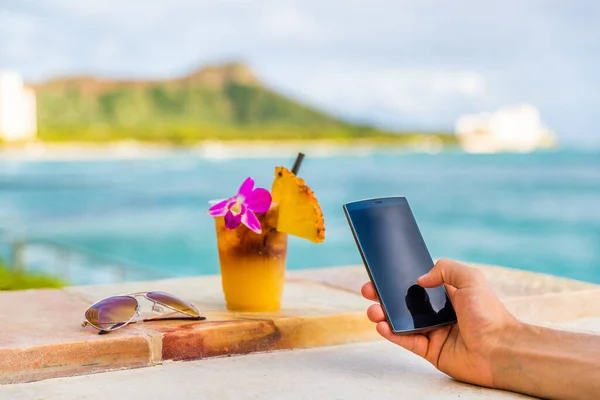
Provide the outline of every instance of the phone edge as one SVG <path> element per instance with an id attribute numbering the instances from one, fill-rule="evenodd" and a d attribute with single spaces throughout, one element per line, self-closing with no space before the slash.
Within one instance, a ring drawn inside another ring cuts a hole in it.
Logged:
<path id="1" fill-rule="evenodd" d="M 399 333 L 404 331 L 399 331 L 395 330 L 387 311 L 386 307 L 382 300 L 376 283 L 373 278 L 372 273 L 369 266 L 365 256 L 363 250 L 357 237 L 356 232 L 351 219 L 346 205 L 351 203 L 347 203 L 342 205 L 348 224 L 349 223 L 352 234 L 356 244 L 364 266 L 371 282 L 374 288 L 378 299 L 384 313 L 385 318 L 389 325 L 391 330 L 395 333 Z M 362 201 L 374 200 L 372 199 L 366 199 Z"/>

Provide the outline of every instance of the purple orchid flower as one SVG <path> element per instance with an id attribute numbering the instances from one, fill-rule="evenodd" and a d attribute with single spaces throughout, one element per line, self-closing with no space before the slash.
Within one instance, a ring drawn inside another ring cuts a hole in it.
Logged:
<path id="1" fill-rule="evenodd" d="M 228 229 L 235 229 L 242 223 L 255 232 L 259 234 L 262 232 L 261 225 L 259 221 L 254 213 L 264 213 L 270 208 L 272 200 L 271 195 L 266 189 L 260 188 L 254 188 L 254 180 L 249 176 L 241 185 L 236 195 L 228 199 L 219 202 L 211 207 L 208 212 L 212 217 L 224 216 L 225 224 Z"/>

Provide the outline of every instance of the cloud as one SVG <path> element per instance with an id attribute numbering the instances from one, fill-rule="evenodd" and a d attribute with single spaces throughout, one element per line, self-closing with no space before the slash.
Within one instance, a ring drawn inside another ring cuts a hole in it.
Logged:
<path id="1" fill-rule="evenodd" d="M 10 33 L 14 37 L 18 38 L 24 36 L 28 37 L 37 32 L 37 24 L 34 18 L 27 14 L 26 13 L 13 11 L 6 9 L 0 9 L 0 29 L 4 33 Z"/>
<path id="2" fill-rule="evenodd" d="M 325 34 L 314 18 L 298 9 L 291 7 L 284 8 L 280 7 L 269 10 L 264 14 L 262 23 L 260 24 L 265 34 L 271 37 L 275 40 L 292 41 L 300 40 L 301 41 L 309 41 L 322 40 Z"/>
<path id="3" fill-rule="evenodd" d="M 99 61 L 104 60 L 109 60 L 123 55 L 124 54 L 120 45 L 118 41 L 112 38 L 103 38 L 95 47 L 95 56 Z"/>
<path id="4" fill-rule="evenodd" d="M 37 44 L 35 41 L 35 37 L 38 32 L 38 24 L 35 18 L 25 13 L 8 10 L 0 10 L 0 45 L 1 63 L 15 63 L 19 61 L 29 59 L 34 55 Z"/>
<path id="5" fill-rule="evenodd" d="M 64 15 L 74 18 L 83 19 L 108 23 L 114 22 L 131 23 L 135 24 L 141 22 L 150 23 L 155 22 L 161 18 L 161 15 L 165 15 L 169 8 L 169 3 L 164 1 L 147 1 L 133 0 L 129 1 L 113 0 L 104 0 L 100 1 L 94 0 L 85 1 L 71 0 L 47 0 L 40 4 L 44 8 L 58 12 Z M 175 0 L 171 2 L 175 7 L 179 2 Z"/>
<path id="6" fill-rule="evenodd" d="M 474 71 L 425 68 L 380 67 L 367 64 L 358 66 L 354 65 L 334 64 L 325 65 L 317 63 L 310 68 L 299 71 L 290 66 L 286 68 L 281 66 L 277 69 L 291 72 L 294 76 L 294 81 L 290 80 L 288 75 L 279 76 L 271 82 L 274 86 L 308 102 L 324 108 L 337 115 L 375 122 L 385 125 L 395 125 L 409 121 L 439 128 L 448 124 L 438 122 L 448 104 L 481 104 L 485 102 L 486 92 L 486 80 L 484 75 Z M 276 74 L 266 74 L 272 76 Z"/>

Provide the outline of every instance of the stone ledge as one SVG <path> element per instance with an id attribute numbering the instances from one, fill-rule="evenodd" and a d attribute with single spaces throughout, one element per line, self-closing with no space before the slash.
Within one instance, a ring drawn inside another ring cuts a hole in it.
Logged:
<path id="1" fill-rule="evenodd" d="M 515 297 L 538 295 L 550 293 L 561 293 L 600 288 L 600 285 L 551 275 L 503 267 L 471 263 L 467 264 L 481 270 L 495 292 L 503 299 Z M 330 286 L 349 291 L 359 293 L 361 286 L 369 279 L 363 265 L 336 267 L 328 267 L 316 269 L 308 269 L 289 272 L 289 276 L 298 279 L 306 279 L 316 281 Z"/>
<path id="2" fill-rule="evenodd" d="M 4 307 L 0 312 L 0 321 L 11 321 L 0 333 L 0 383 L 28 382 L 47 378 L 153 365 L 169 360 L 188 360 L 247 353 L 331 345 L 378 339 L 376 333 L 364 314 L 367 302 L 359 296 L 314 282 L 302 280 L 291 280 L 286 283 L 283 310 L 271 313 L 233 313 L 226 310 L 222 296 L 219 276 L 202 277 L 98 286 L 69 287 L 61 290 L 37 290 L 0 293 L 0 303 L 5 304 L 19 304 L 18 308 Z M 94 328 L 80 326 L 85 309 L 96 300 L 107 296 L 129 292 L 154 290 L 167 291 L 194 303 L 206 317 L 207 321 L 157 321 L 134 324 L 101 337 Z"/>
<path id="3" fill-rule="evenodd" d="M 132 368 L 150 365 L 150 354 L 147 340 L 141 337 L 120 337 L 109 340 L 77 342 L 13 349 L 0 349 L 0 383 L 25 382 L 63 376 L 70 376 L 112 370 L 119 368 Z"/>
<path id="4" fill-rule="evenodd" d="M 528 399 L 533 399 L 527 396 L 460 383 L 437 371 L 431 364 L 415 355 L 387 341 L 372 342 L 323 347 L 305 350 L 256 354 L 250 357 L 232 357 L 168 363 L 151 368 L 140 368 L 92 375 L 53 379 L 26 384 L 0 385 L 0 398 L 13 400 L 68 399 L 107 400 L 106 391 L 110 392 L 113 398 L 165 400 L 194 398 L 209 399 L 259 399 L 263 400 L 346 399 L 362 400 L 366 399 L 389 400 L 406 399 L 417 400 Z M 588 319 L 554 327 L 600 333 L 600 319 Z M 101 392 L 89 388 L 105 388 Z"/>
<path id="5" fill-rule="evenodd" d="M 0 303 L 20 306 L 0 308 L 0 321 L 7 321 L 0 333 L 0 383 L 28 382 L 48 378 L 154 365 L 169 360 L 187 360 L 297 348 L 305 348 L 374 340 L 379 339 L 373 327 L 364 314 L 370 303 L 360 296 L 359 291 L 367 276 L 363 266 L 292 271 L 288 275 L 281 311 L 270 313 L 233 313 L 226 310 L 222 296 L 219 276 L 210 276 L 108 285 L 70 287 L 60 290 L 40 290 L 0 293 Z M 576 281 L 497 267 L 479 266 L 509 309 L 522 319 L 534 323 L 553 323 L 566 322 L 580 318 L 600 316 L 600 311 L 593 307 L 600 299 L 600 286 Z M 86 308 L 100 298 L 128 292 L 153 290 L 170 292 L 195 304 L 206 317 L 207 321 L 162 321 L 137 323 L 107 335 L 98 336 L 94 329 L 79 326 Z"/>

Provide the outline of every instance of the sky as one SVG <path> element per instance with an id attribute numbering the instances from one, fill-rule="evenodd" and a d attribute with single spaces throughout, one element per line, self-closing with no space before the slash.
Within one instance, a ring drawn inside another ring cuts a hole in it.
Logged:
<path id="1" fill-rule="evenodd" d="M 451 130 L 457 117 L 463 113 L 492 111 L 500 107 L 529 103 L 540 109 L 542 120 L 566 142 L 579 144 L 600 143 L 600 133 L 597 118 L 600 102 L 600 3 L 594 0 L 505 0 L 501 1 L 481 0 L 432 1 L 428 0 L 301 0 L 222 1 L 216 0 L 39 0 L 0 0 L 0 69 L 16 70 L 30 82 L 74 74 L 91 74 L 104 77 L 131 78 L 158 78 L 181 76 L 206 64 L 234 61 L 246 62 L 266 85 L 342 118 L 397 129 Z"/>

